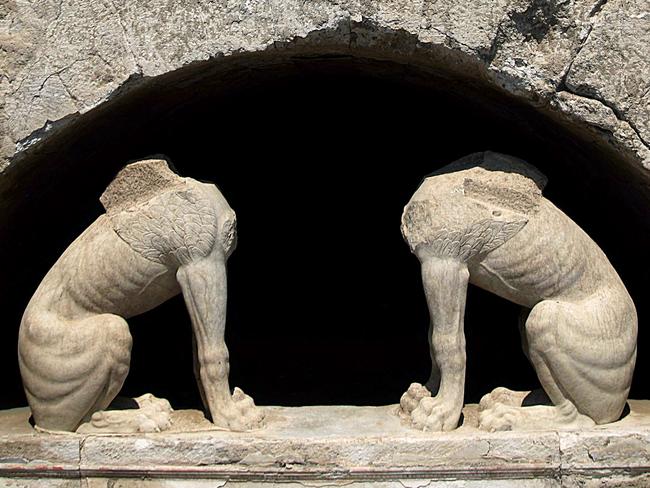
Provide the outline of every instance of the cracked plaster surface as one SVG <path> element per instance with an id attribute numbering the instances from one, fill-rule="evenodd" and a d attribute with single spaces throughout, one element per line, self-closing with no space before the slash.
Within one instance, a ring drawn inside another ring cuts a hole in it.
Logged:
<path id="1" fill-rule="evenodd" d="M 0 0 L 0 171 L 71 121 L 118 96 L 126 88 L 201 61 L 282 48 L 294 42 L 319 52 L 335 49 L 377 57 L 391 56 L 405 63 L 418 62 L 467 72 L 469 76 L 514 95 L 536 107 L 554 112 L 562 121 L 593 129 L 640 167 L 650 166 L 650 84 L 650 57 L 646 48 L 650 40 L 650 10 L 647 0 L 479 0 L 472 2 L 437 0 L 326 1 L 274 0 L 266 1 L 194 0 L 187 2 L 112 0 L 41 0 Z"/>
<path id="2" fill-rule="evenodd" d="M 53 436 L 34 435 L 27 423 L 28 409 L 18 409 L 0 413 L 0 486 L 13 472 L 32 473 L 57 472 L 62 481 L 94 487 L 119 486 L 123 487 L 210 486 L 258 486 L 274 483 L 299 486 L 382 486 L 389 487 L 456 486 L 471 487 L 494 486 L 595 486 L 610 481 L 622 482 L 622 486 L 644 486 L 650 464 L 650 402 L 632 400 L 630 414 L 618 423 L 577 432 L 538 431 L 534 433 L 509 432 L 489 433 L 477 430 L 477 405 L 466 405 L 463 426 L 451 433 L 425 433 L 411 429 L 394 415 L 395 406 L 375 407 L 268 407 L 269 424 L 265 430 L 248 433 L 235 433 L 211 430 L 209 424 L 201 431 L 119 436 L 80 435 L 76 434 Z M 176 411 L 175 415 L 196 415 L 190 411 Z"/>

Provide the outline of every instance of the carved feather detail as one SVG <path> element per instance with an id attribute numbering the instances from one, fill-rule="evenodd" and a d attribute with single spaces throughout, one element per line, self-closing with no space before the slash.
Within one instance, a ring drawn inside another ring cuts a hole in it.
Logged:
<path id="1" fill-rule="evenodd" d="M 200 192 L 188 188 L 165 193 L 144 204 L 139 205 L 111 216 L 113 227 L 118 236 L 134 250 L 149 260 L 162 264 L 185 264 L 208 255 L 213 247 L 217 236 L 217 214 L 207 197 Z M 168 263 L 170 259 L 176 263 Z"/>
<path id="2" fill-rule="evenodd" d="M 455 230 L 441 229 L 432 236 L 417 244 L 416 248 L 420 246 L 426 246 L 428 253 L 439 257 L 446 257 L 458 259 L 464 262 L 479 254 L 486 254 L 501 246 L 520 231 L 526 224 L 527 220 L 505 221 L 485 219 L 474 223 L 470 226 L 461 230 Z"/>

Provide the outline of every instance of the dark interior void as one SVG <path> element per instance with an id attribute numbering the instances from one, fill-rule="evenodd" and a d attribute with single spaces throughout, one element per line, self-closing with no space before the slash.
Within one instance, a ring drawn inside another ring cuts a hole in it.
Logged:
<path id="1" fill-rule="evenodd" d="M 340 57 L 299 59 L 215 75 L 205 72 L 165 78 L 125 93 L 109 104 L 82 117 L 9 171 L 3 190 L 2 272 L 3 322 L 0 341 L 3 377 L 1 408 L 25 404 L 15 350 L 21 313 L 44 274 L 73 239 L 103 211 L 97 197 L 125 162 L 154 154 L 167 154 L 182 175 L 215 182 L 238 214 L 239 244 L 230 261 L 227 339 L 231 357 L 231 386 L 240 386 L 260 404 L 394 404 L 412 381 L 425 381 L 429 375 L 428 316 L 417 262 L 400 235 L 400 212 L 425 175 L 465 154 L 489 149 L 521 157 L 540 168 L 550 178 L 545 194 L 584 228 L 605 251 L 635 298 L 640 317 L 639 356 L 632 396 L 650 398 L 646 376 L 650 355 L 646 351 L 650 338 L 643 328 L 648 309 L 644 296 L 650 282 L 647 265 L 641 260 L 650 243 L 646 211 L 648 202 L 640 191 L 637 177 L 620 159 L 577 131 L 573 132 L 499 94 L 462 80 L 451 80 L 394 64 Z M 190 321 L 180 296 L 153 311 L 129 321 L 134 339 L 131 370 L 121 394 L 138 395 L 148 391 L 169 399 L 176 408 L 199 407 L 200 401 L 192 371 Z M 536 375 L 521 351 L 517 320 L 519 307 L 471 286 L 466 311 L 467 364 L 466 401 L 475 402 L 497 385 L 523 390 L 538 387 Z"/>

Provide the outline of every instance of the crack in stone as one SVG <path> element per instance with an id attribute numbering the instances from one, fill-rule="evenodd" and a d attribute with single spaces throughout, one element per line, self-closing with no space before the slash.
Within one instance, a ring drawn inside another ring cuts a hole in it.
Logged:
<path id="1" fill-rule="evenodd" d="M 570 93 L 579 97 L 599 102 L 606 107 L 609 108 L 618 120 L 626 124 L 634 131 L 642 145 L 650 149 L 650 142 L 645 140 L 637 126 L 632 122 L 613 104 L 597 94 L 591 94 L 583 92 L 569 86 L 566 86 L 561 89 L 556 90 L 557 93 L 565 92 Z"/>
<path id="2" fill-rule="evenodd" d="M 467 44 L 460 41 L 450 34 L 443 30 L 433 26 L 430 26 L 429 28 L 441 34 L 451 41 L 452 43 L 456 43 L 458 45 L 466 47 L 468 49 L 480 57 L 481 55 L 479 50 Z M 453 48 L 453 44 L 451 47 Z"/>
<path id="3" fill-rule="evenodd" d="M 544 0 L 530 0 L 525 10 L 509 10 L 497 25 L 495 34 L 488 49 L 480 52 L 481 58 L 490 67 L 498 52 L 505 42 L 511 40 L 505 29 L 506 25 L 515 30 L 523 37 L 524 44 L 533 40 L 539 42 L 548 37 L 550 32 L 557 26 L 565 33 L 568 28 L 560 26 L 558 14 L 563 10 L 567 8 L 570 3 L 568 0 L 552 2 Z M 608 0 L 598 0 L 595 4 L 604 3 Z"/>
<path id="4" fill-rule="evenodd" d="M 627 124 L 636 134 L 640 142 L 650 150 L 650 141 L 646 141 L 638 127 L 625 116 L 615 105 L 604 98 L 594 93 L 589 93 L 576 87 L 571 87 L 567 82 L 574 64 L 583 48 L 587 43 L 591 34 L 594 29 L 594 24 L 589 24 L 587 33 L 575 52 L 564 71 L 558 84 L 555 90 L 558 93 L 565 92 L 570 93 L 579 97 L 596 101 L 609 108 L 618 120 Z M 608 0 L 597 0 L 589 14 L 590 18 L 602 11 L 603 7 L 607 4 Z"/>
<path id="5" fill-rule="evenodd" d="M 591 461 L 596 461 L 596 459 L 589 448 L 588 447 L 586 448 L 587 454 L 587 455 Z"/>
<path id="6" fill-rule="evenodd" d="M 10 95 L 13 96 L 20 91 L 20 90 L 24 84 L 27 79 L 27 76 L 23 76 L 23 78 L 18 82 L 18 86 L 14 89 L 11 91 Z M 15 80 L 9 80 L 9 78 L 8 77 L 6 78 L 8 79 L 12 85 Z"/>
<path id="7" fill-rule="evenodd" d="M 497 25 L 495 35 L 488 49 L 478 53 L 483 61 L 485 61 L 490 67 L 501 47 L 509 38 L 505 31 L 504 26 L 507 24 L 523 36 L 524 42 L 528 42 L 532 40 L 539 42 L 548 36 L 550 31 L 558 24 L 558 13 L 569 4 L 568 0 L 557 2 L 548 2 L 545 0 L 531 0 L 528 4 L 525 10 L 509 10 Z"/>
<path id="8" fill-rule="evenodd" d="M 72 62 L 66 66 L 55 71 L 46 76 L 44 80 L 41 83 L 38 90 L 39 94 L 34 97 L 38 97 L 43 89 L 45 85 L 51 78 L 56 76 L 60 78 L 61 74 L 69 69 L 77 63 L 82 61 L 81 59 L 77 59 Z"/>
<path id="9" fill-rule="evenodd" d="M 587 42 L 594 28 L 593 24 L 591 24 L 586 28 L 588 29 L 587 33 L 564 70 L 559 82 L 556 87 L 556 91 L 562 91 L 567 89 L 566 81 L 572 68 L 575 61 L 583 48 Z"/>
<path id="10" fill-rule="evenodd" d="M 586 44 L 594 28 L 594 24 L 590 23 L 587 28 L 587 32 L 564 70 L 559 83 L 556 88 L 556 91 L 561 91 L 566 89 L 566 81 L 575 61 Z M 590 19 L 600 12 L 608 1 L 609 0 L 597 0 L 594 4 L 588 16 Z"/>
<path id="11" fill-rule="evenodd" d="M 497 486 L 500 480 L 523 483 L 527 480 L 538 479 L 544 483 L 555 481 L 560 486 L 574 486 L 576 479 L 589 479 L 596 483 L 620 477 L 631 483 L 641 480 L 634 477 L 648 473 L 647 463 L 629 465 L 621 464 L 612 465 L 595 451 L 588 438 L 583 438 L 581 433 L 561 432 L 555 430 L 544 440 L 537 441 L 544 451 L 539 452 L 541 457 L 522 458 L 518 453 L 507 457 L 497 457 L 493 459 L 505 459 L 507 464 L 489 465 L 487 477 L 480 476 L 483 464 L 466 464 L 456 467 L 457 458 L 449 469 L 434 464 L 430 469 L 420 464 L 416 470 L 400 465 L 395 469 L 376 466 L 371 460 L 358 471 L 325 465 L 328 469 L 315 472 L 301 472 L 302 476 L 283 480 L 284 474 L 297 474 L 293 472 L 265 472 L 263 468 L 259 473 L 246 474 L 243 480 L 231 480 L 230 475 L 215 471 L 192 471 L 193 465 L 187 465 L 191 470 L 182 477 L 189 483 L 211 480 L 211 486 L 218 487 L 243 484 L 285 483 L 310 488 L 327 488 L 384 483 L 405 488 L 425 488 L 447 483 L 474 484 L 474 480 Z M 109 466 L 98 465 L 95 459 L 85 460 L 85 443 L 89 440 L 102 443 L 103 436 L 84 435 L 78 436 L 73 434 L 77 443 L 78 459 L 68 461 L 59 476 L 67 480 L 79 480 L 83 487 L 93 479 L 103 479 L 107 486 L 122 486 L 126 477 L 135 480 L 148 478 L 151 473 L 156 473 L 161 485 L 186 484 L 175 475 L 183 473 L 172 470 L 168 471 L 157 463 L 138 468 L 129 474 L 126 465 L 120 464 Z M 42 472 L 41 460 L 17 458 L 0 458 L 0 462 L 32 464 L 24 473 L 28 475 Z M 645 443 L 644 436 L 633 433 L 631 437 L 638 443 Z M 224 466 L 220 463 L 207 462 L 197 466 Z M 610 438 L 606 436 L 604 446 L 610 445 Z M 598 437 L 597 447 L 601 446 L 602 437 Z M 507 450 L 511 452 L 512 446 L 506 441 Z M 522 459 L 527 464 L 516 466 Z M 487 442 L 491 447 L 491 440 L 481 438 Z M 495 445 L 503 445 L 503 439 Z M 563 452 L 563 445 L 568 451 Z"/>
<path id="12" fill-rule="evenodd" d="M 43 125 L 26 136 L 16 141 L 14 155 L 9 158 L 9 166 L 21 157 L 24 152 L 34 144 L 44 139 L 56 131 L 64 127 L 69 122 L 82 114 L 77 110 L 55 120 L 47 119 Z M 140 71 L 132 74 L 120 84 L 100 102 L 95 106 L 109 102 L 125 91 L 129 90 L 133 86 L 140 83 L 145 78 Z M 40 98 L 40 92 L 48 79 L 61 74 L 56 72 L 51 74 L 44 80 L 38 93 L 32 97 L 27 110 L 27 116 L 31 115 L 35 99 Z M 70 68 L 73 64 L 84 60 L 77 60 L 59 72 Z M 71 94 L 66 85 L 60 80 L 69 95 Z M 0 174 L 8 167 L 6 166 L 0 170 Z M 78 100 L 76 97 L 71 99 Z"/>
<path id="13" fill-rule="evenodd" d="M 83 452 L 87 438 L 88 437 L 82 436 L 80 440 L 79 441 L 77 470 L 80 481 L 81 481 L 83 477 L 82 474 L 82 458 Z"/>
<path id="14" fill-rule="evenodd" d="M 132 56 L 134 64 L 138 73 L 142 73 L 142 68 L 139 63 L 128 36 L 127 30 L 123 20 L 120 12 L 114 0 L 108 0 L 113 8 L 119 24 L 121 28 L 123 35 L 124 43 L 126 48 Z"/>
<path id="15" fill-rule="evenodd" d="M 72 93 L 62 78 L 59 73 L 57 76 L 61 83 L 61 84 L 69 97 L 71 99 L 76 102 L 79 102 L 78 98 L 72 94 Z"/>
<path id="16" fill-rule="evenodd" d="M 623 116 L 620 111 L 605 100 L 595 95 L 589 95 L 566 85 L 566 81 L 575 60 L 587 42 L 593 29 L 593 23 L 585 26 L 588 30 L 564 71 L 555 89 L 555 93 L 567 92 L 582 98 L 595 100 L 611 109 L 617 119 L 625 123 L 633 130 L 643 145 L 650 148 L 650 144 L 643 138 L 638 128 Z M 501 46 L 509 39 L 505 27 L 511 20 L 509 12 L 497 25 L 495 35 L 488 50 L 472 47 L 460 41 L 451 34 L 440 28 L 429 26 L 430 29 L 442 35 L 450 41 L 447 49 L 453 50 L 459 46 L 463 46 L 478 57 L 489 68 Z M 133 58 L 137 71 L 126 80 L 117 86 L 115 90 L 100 103 L 104 103 L 114 98 L 137 79 L 142 78 L 142 69 L 127 36 L 127 29 L 120 12 L 114 0 L 109 0 L 122 30 L 125 46 Z M 18 150 L 11 159 L 14 159 L 17 154 L 31 145 L 31 141 L 36 142 L 57 123 L 48 121 L 41 129 L 36 130 L 17 143 Z M 81 60 L 77 60 L 69 65 L 47 76 L 42 82 L 37 94 L 32 98 L 32 102 L 39 97 L 41 92 L 48 80 L 57 75 L 71 100 L 78 102 L 60 75 Z M 355 23 L 349 15 L 347 21 L 349 32 L 347 47 L 352 50 L 356 36 Z M 608 0 L 597 0 L 591 10 L 590 17 L 601 11 Z M 98 53 L 93 53 L 109 66 L 108 62 Z M 277 49 L 277 40 L 269 47 Z M 25 79 L 23 79 L 13 94 L 21 87 Z M 316 27 L 310 32 L 316 32 L 320 29 Z M 67 116 L 60 120 L 69 120 Z"/>
<path id="17" fill-rule="evenodd" d="M 95 56 L 99 59 L 110 68 L 112 67 L 111 63 L 108 62 L 102 55 L 99 51 L 96 51 L 92 54 Z"/>
<path id="18" fill-rule="evenodd" d="M 592 17 L 600 12 L 606 4 L 607 4 L 608 0 L 598 0 L 595 4 L 591 10 L 588 17 Z"/>
<path id="19" fill-rule="evenodd" d="M 503 29 L 503 25 L 506 21 L 506 19 L 502 19 L 497 25 L 495 35 L 491 43 L 489 48 L 482 54 L 481 59 L 490 67 L 495 58 L 498 51 L 507 39 L 507 37 Z"/>
<path id="20" fill-rule="evenodd" d="M 66 66 L 55 71 L 46 76 L 41 83 L 36 94 L 31 98 L 28 110 L 28 114 L 30 116 L 35 100 L 41 97 L 41 93 L 49 80 L 55 77 L 58 78 L 66 93 L 71 100 L 78 103 L 77 97 L 73 95 L 61 76 L 61 74 L 68 70 L 77 63 L 82 61 L 81 59 L 77 59 Z M 18 90 L 24 81 L 24 78 L 16 90 Z M 26 141 L 32 137 L 25 138 Z M 47 122 L 44 127 L 47 127 Z M 17 145 L 21 143 L 20 140 Z"/>

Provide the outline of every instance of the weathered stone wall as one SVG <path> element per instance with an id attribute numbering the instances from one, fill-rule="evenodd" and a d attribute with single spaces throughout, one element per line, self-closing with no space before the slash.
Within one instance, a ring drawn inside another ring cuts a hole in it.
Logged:
<path id="1" fill-rule="evenodd" d="M 260 52 L 279 52 L 288 47 L 321 53 L 336 52 L 424 65 L 512 94 L 565 125 L 586 129 L 639 169 L 650 167 L 650 3 L 646 0 L 379 0 L 304 1 L 300 0 L 243 1 L 213 0 L 172 1 L 168 0 L 0 0 L 0 172 L 19 163 L 34 149 L 79 118 L 162 75 L 201 62 Z"/>
<path id="2" fill-rule="evenodd" d="M 425 488 L 560 488 L 647 487 L 650 480 L 650 436 L 648 402 L 635 402 L 630 415 L 616 424 L 577 432 L 551 431 L 490 433 L 476 429 L 477 405 L 466 405 L 464 423 L 459 429 L 447 433 L 414 431 L 403 425 L 393 413 L 395 406 L 375 407 L 338 406 L 289 408 L 272 407 L 267 410 L 269 421 L 264 430 L 251 433 L 233 433 L 215 430 L 199 430 L 183 433 L 138 434 L 129 436 L 71 435 L 42 436 L 36 433 L 27 423 L 28 409 L 0 412 L 0 486 L 27 488 L 47 487 L 84 488 L 261 488 L 268 486 L 287 488 L 323 487 L 386 488 L 420 487 Z M 197 411 L 177 411 L 173 414 L 178 423 L 195 416 Z"/>
<path id="3" fill-rule="evenodd" d="M 477 99 L 505 118 L 518 111 L 520 125 L 531 132 L 544 123 L 525 125 L 530 114 L 555 124 L 539 139 L 556 144 L 551 154 L 565 156 L 558 164 L 539 165 L 553 177 L 557 195 L 565 194 L 564 203 L 586 202 L 565 207 L 569 214 L 578 216 L 622 273 L 644 319 L 644 296 L 650 277 L 639 261 L 650 242 L 647 208 L 650 203 L 650 48 L 650 2 L 646 0 L 331 0 L 0 0 L 0 237 L 0 254 L 7 257 L 0 288 L 6 315 L 2 339 L 5 357 L 14 355 L 18 325 L 27 300 L 55 258 L 90 220 L 100 192 L 127 158 L 113 152 L 103 155 L 99 142 L 108 146 L 129 145 L 118 136 L 142 137 L 137 128 L 153 120 L 179 124 L 165 117 L 182 96 L 194 97 L 209 84 L 210 95 L 221 87 L 236 86 L 258 75 L 258 85 L 285 69 L 288 77 L 320 63 L 322 73 L 339 61 L 379 77 L 400 77 L 405 73 L 427 87 L 447 78 L 446 89 Z M 3 387 L 13 378 L 14 392 L 20 389 L 17 360 L 12 356 Z M 646 356 L 640 354 L 636 384 L 645 393 Z M 427 124 L 427 113 L 416 121 L 395 120 L 394 124 Z M 432 150 L 431 163 L 418 177 L 442 162 Z M 577 156 L 583 159 L 570 174 L 565 170 Z M 588 180 L 596 173 L 605 183 L 596 185 Z M 130 131 L 113 130 L 127 119 Z M 594 153 L 606 162 L 591 165 Z M 613 165 L 626 169 L 613 177 Z M 26 271 L 23 260 L 33 266 Z"/>

